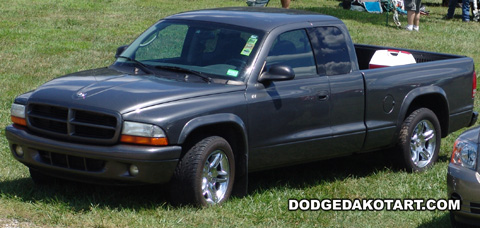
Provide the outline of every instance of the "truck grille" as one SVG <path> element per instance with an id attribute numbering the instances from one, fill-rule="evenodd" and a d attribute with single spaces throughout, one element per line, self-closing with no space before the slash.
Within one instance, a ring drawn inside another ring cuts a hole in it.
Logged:
<path id="1" fill-rule="evenodd" d="M 43 163 L 59 167 L 67 168 L 77 170 L 83 171 L 98 172 L 103 170 L 105 165 L 105 161 L 101 160 L 81 157 L 50 152 L 44 151 L 39 151 L 40 158 Z"/>
<path id="2" fill-rule="evenodd" d="M 30 104 L 28 107 L 27 117 L 29 126 L 34 131 L 53 137 L 62 138 L 71 141 L 86 142 L 104 144 L 110 144 L 115 142 L 118 138 L 119 130 L 120 117 L 112 114 L 94 112 L 71 108 L 41 104 Z"/>

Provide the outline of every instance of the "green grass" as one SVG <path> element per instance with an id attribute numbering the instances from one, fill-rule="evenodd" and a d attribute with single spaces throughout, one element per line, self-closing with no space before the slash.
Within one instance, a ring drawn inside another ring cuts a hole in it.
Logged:
<path id="1" fill-rule="evenodd" d="M 0 221 L 0 227 L 15 224 L 23 227 L 144 227 L 198 226 L 205 227 L 252 227 L 449 227 L 448 211 L 403 212 L 382 211 L 376 212 L 300 211 L 290 212 L 287 208 L 288 199 L 315 198 L 408 198 L 437 199 L 446 198 L 446 171 L 451 148 L 459 131 L 443 140 L 439 162 L 428 172 L 409 174 L 389 167 L 385 157 L 379 153 L 336 159 L 298 166 L 250 174 L 249 194 L 243 198 L 235 198 L 219 207 L 201 209 L 189 207 L 172 207 L 166 200 L 164 188 L 160 186 L 132 187 L 120 187 L 96 186 L 73 183 L 64 183 L 44 188 L 35 187 L 29 177 L 27 168 L 15 161 L 10 154 L 3 129 L 10 123 L 9 110 L 14 97 L 58 76 L 76 71 L 109 65 L 113 61 L 116 48 L 130 42 L 158 19 L 177 12 L 203 8 L 246 5 L 244 1 L 236 0 L 181 0 L 176 2 L 161 0 L 3 0 L 0 4 Z M 429 0 L 427 8 L 432 14 L 422 18 L 419 33 L 405 31 L 394 26 L 392 19 L 386 26 L 386 15 L 347 11 L 337 6 L 340 2 L 331 0 L 294 0 L 290 8 L 308 10 L 332 15 L 341 18 L 349 29 L 354 42 L 424 50 L 464 55 L 474 58 L 478 70 L 480 61 L 478 42 L 479 23 L 462 23 L 460 18 L 448 21 L 441 20 L 447 9 L 438 5 L 439 0 Z M 268 7 L 279 7 L 281 2 L 273 0 Z M 406 17 L 402 17 L 402 22 L 406 24 Z"/>

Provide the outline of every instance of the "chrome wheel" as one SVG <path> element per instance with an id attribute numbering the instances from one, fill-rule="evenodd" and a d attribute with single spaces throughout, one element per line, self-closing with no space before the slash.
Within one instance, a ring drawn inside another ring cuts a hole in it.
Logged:
<path id="1" fill-rule="evenodd" d="M 171 199 L 174 204 L 193 204 L 197 206 L 213 206 L 224 203 L 230 196 L 232 192 L 235 179 L 235 157 L 232 149 L 227 140 L 218 136 L 210 136 L 201 140 L 191 147 L 178 163 L 171 182 L 170 195 Z"/>
<path id="2" fill-rule="evenodd" d="M 203 168 L 202 177 L 202 188 L 203 196 L 208 204 L 212 205 L 220 202 L 224 198 L 226 193 L 228 189 L 229 183 L 230 170 L 228 158 L 224 152 L 220 150 L 216 150 L 210 154 L 206 160 Z"/>
<path id="3" fill-rule="evenodd" d="M 437 161 L 441 142 L 441 126 L 435 113 L 427 108 L 419 108 L 411 113 L 403 122 L 399 137 L 399 142 L 397 146 L 398 156 L 396 159 L 401 166 L 410 172 L 423 171 L 429 168 Z"/>
<path id="4" fill-rule="evenodd" d="M 412 161 L 417 167 L 422 168 L 428 165 L 431 161 L 433 157 L 436 147 L 436 138 L 434 125 L 430 121 L 426 120 L 421 120 L 415 127 L 412 133 L 410 143 L 410 147 L 411 157 Z"/>

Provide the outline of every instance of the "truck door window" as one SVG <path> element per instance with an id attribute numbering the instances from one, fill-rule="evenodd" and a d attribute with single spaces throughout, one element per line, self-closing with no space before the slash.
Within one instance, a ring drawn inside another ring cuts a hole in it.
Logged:
<path id="1" fill-rule="evenodd" d="M 266 71 L 273 65 L 285 65 L 289 66 L 293 69 L 295 74 L 295 78 L 300 78 L 308 76 L 316 75 L 317 73 L 313 54 L 309 39 L 304 29 L 286 32 L 281 34 L 276 38 L 273 44 L 266 61 Z"/>
<path id="2" fill-rule="evenodd" d="M 315 53 L 317 60 L 319 74 L 326 75 L 336 75 L 347 74 L 351 72 L 352 68 L 351 60 L 345 38 L 344 34 L 341 30 L 336 27 L 330 26 L 326 27 L 318 27 L 314 29 L 315 38 L 311 40 L 315 49 Z"/>

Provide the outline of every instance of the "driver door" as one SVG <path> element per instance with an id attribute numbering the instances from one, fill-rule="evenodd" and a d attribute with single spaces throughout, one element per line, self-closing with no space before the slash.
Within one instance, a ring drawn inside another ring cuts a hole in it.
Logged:
<path id="1" fill-rule="evenodd" d="M 280 34 L 273 43 L 266 61 L 265 69 L 267 72 L 272 65 L 283 65 L 290 66 L 295 74 L 295 79 L 286 81 L 270 81 L 259 83 L 249 88 L 248 94 L 249 136 L 250 147 L 249 160 L 249 170 L 256 170 L 303 162 L 328 156 L 328 140 L 331 136 L 330 119 L 330 95 L 329 80 L 327 76 L 318 76 L 314 56 L 307 32 L 303 29 L 299 29 Z"/>

